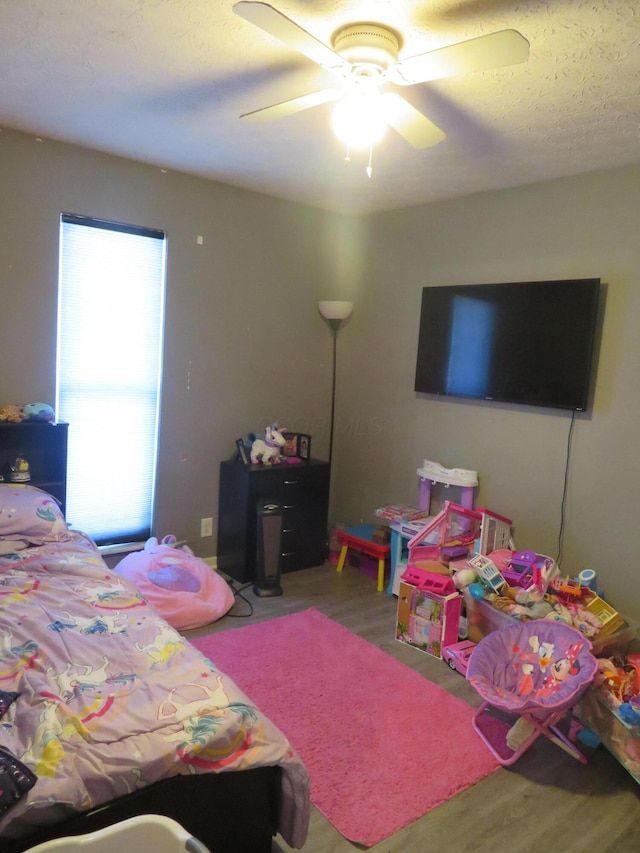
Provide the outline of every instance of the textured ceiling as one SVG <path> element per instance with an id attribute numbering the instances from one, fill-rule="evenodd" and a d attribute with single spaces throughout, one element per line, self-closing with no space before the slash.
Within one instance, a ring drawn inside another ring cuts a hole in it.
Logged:
<path id="1" fill-rule="evenodd" d="M 338 27 L 363 20 L 391 26 L 402 35 L 401 56 L 409 56 L 505 28 L 517 29 L 531 44 L 527 63 L 404 88 L 402 94 L 448 134 L 435 148 L 415 150 L 391 130 L 374 150 L 372 179 L 365 175 L 366 155 L 354 155 L 347 168 L 343 149 L 330 130 L 330 104 L 266 123 L 240 121 L 240 114 L 335 84 L 335 77 L 233 13 L 233 0 L 0 0 L 0 125 L 66 141 L 280 197 L 352 213 L 395 208 L 640 161 L 640 0 L 408 0 L 289 0 L 272 4 L 310 33 L 327 44 Z"/>

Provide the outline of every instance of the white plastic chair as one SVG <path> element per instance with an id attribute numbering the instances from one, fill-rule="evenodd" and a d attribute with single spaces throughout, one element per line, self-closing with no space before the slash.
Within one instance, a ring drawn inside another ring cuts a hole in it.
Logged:
<path id="1" fill-rule="evenodd" d="M 105 828 L 83 835 L 55 839 L 38 845 L 30 849 L 27 853 L 91 853 L 119 853 L 123 850 L 132 850 L 138 853 L 209 853 L 208 849 L 174 820 L 161 815 L 142 815 L 128 819 Z"/>

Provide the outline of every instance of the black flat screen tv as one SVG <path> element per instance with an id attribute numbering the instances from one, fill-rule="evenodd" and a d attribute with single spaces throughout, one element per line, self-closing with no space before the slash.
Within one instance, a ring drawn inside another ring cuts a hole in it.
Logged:
<path id="1" fill-rule="evenodd" d="M 567 280 L 423 287 L 415 381 L 415 392 L 582 411 L 588 406 L 598 311 L 600 278 Z"/>

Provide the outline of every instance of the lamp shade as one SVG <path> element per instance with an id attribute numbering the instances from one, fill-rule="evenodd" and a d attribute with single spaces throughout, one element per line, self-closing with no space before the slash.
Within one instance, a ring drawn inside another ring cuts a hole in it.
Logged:
<path id="1" fill-rule="evenodd" d="M 318 301 L 318 307 L 320 312 L 323 317 L 328 320 L 345 320 L 351 315 L 353 308 L 353 303 L 345 301 Z"/>

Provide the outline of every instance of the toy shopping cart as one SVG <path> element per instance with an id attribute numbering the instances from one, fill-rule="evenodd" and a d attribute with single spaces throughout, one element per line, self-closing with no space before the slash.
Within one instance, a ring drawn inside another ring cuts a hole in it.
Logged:
<path id="1" fill-rule="evenodd" d="M 568 722 L 573 708 L 596 674 L 597 662 L 591 651 L 591 643 L 577 630 L 563 623 L 544 619 L 516 623 L 489 634 L 481 640 L 470 659 L 467 677 L 484 701 L 474 714 L 473 727 L 501 764 L 510 766 L 529 748 L 540 735 L 544 735 L 583 764 L 587 760 L 570 738 L 557 727 L 566 717 Z"/>

